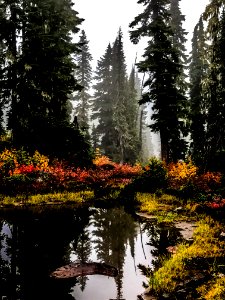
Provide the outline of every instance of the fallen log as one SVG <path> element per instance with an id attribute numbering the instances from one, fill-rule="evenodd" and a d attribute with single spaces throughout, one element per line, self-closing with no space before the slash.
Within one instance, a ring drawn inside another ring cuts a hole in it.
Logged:
<path id="1" fill-rule="evenodd" d="M 107 264 L 103 263 L 100 263 L 92 262 L 90 263 L 72 263 L 65 266 L 59 268 L 50 274 L 50 276 L 54 278 L 61 279 L 72 278 L 80 276 L 92 275 L 96 274 L 108 276 L 112 277 L 116 277 L 118 274 L 118 272 L 116 268 Z"/>

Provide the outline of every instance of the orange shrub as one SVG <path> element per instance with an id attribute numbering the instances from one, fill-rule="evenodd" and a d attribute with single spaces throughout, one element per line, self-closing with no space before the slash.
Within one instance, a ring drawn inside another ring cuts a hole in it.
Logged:
<path id="1" fill-rule="evenodd" d="M 195 179 L 194 183 L 195 185 L 201 192 L 210 193 L 213 191 L 214 191 L 220 187 L 221 187 L 221 181 L 222 177 L 221 173 L 217 172 L 207 172 L 205 173 L 200 175 Z"/>
<path id="2" fill-rule="evenodd" d="M 105 156 L 98 156 L 93 160 L 93 164 L 99 167 L 106 165 L 113 165 L 114 167 L 115 163 L 111 161 L 109 157 Z"/>
<path id="3" fill-rule="evenodd" d="M 168 165 L 168 178 L 169 186 L 176 189 L 180 189 L 183 186 L 191 182 L 193 182 L 197 175 L 197 167 L 194 165 L 193 165 L 191 161 L 187 163 L 182 161 L 183 162 L 172 163 Z"/>

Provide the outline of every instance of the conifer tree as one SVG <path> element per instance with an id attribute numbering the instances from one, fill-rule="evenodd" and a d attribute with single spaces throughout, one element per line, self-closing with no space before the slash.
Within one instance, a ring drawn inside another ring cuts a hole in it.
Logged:
<path id="1" fill-rule="evenodd" d="M 128 133 L 130 137 L 129 142 L 129 143 L 125 148 L 125 160 L 133 163 L 138 159 L 140 158 L 141 144 L 141 139 L 139 135 L 140 134 L 139 127 L 142 124 L 138 124 L 139 118 L 139 107 L 138 103 L 139 97 L 138 89 L 139 87 L 137 83 L 137 74 L 135 70 L 135 69 L 134 65 L 131 70 L 131 71 L 128 82 L 128 94 L 125 106 L 126 108 L 126 112 L 128 128 Z"/>
<path id="2" fill-rule="evenodd" d="M 99 142 L 101 145 L 101 149 L 104 154 L 112 158 L 112 154 L 114 150 L 115 146 L 115 131 L 113 125 L 113 115 L 112 82 L 112 48 L 110 44 L 109 44 L 106 49 L 105 53 L 99 60 L 97 64 L 96 74 L 94 78 L 96 80 L 96 84 L 94 86 L 95 91 L 92 106 L 92 120 L 96 120 L 98 122 L 95 129 L 95 133 L 99 138 Z"/>
<path id="3" fill-rule="evenodd" d="M 204 60 L 204 56 L 206 52 L 206 46 L 204 30 L 202 16 L 199 21 L 195 27 L 192 40 L 192 48 L 190 60 L 189 76 L 190 80 L 190 118 L 191 124 L 190 128 L 191 136 L 191 152 L 193 159 L 198 165 L 203 163 L 205 152 L 206 134 L 205 130 L 206 120 L 206 113 L 204 100 L 203 95 L 202 87 L 202 83 L 204 79 L 206 70 L 206 66 Z"/>
<path id="4" fill-rule="evenodd" d="M 208 54 L 207 58 L 209 62 L 207 73 L 205 78 L 203 91 L 205 100 L 207 105 L 206 136 L 205 165 L 206 168 L 210 168 L 214 167 L 221 169 L 221 158 L 224 162 L 225 158 L 224 152 L 225 150 L 225 144 L 224 131 L 225 125 L 224 94 L 225 87 L 224 78 L 225 63 L 224 58 L 224 46 L 225 22 L 224 5 L 223 1 L 214 0 L 207 6 L 203 16 L 207 23 L 207 33 L 210 40 L 210 44 L 207 53 Z"/>
<path id="5" fill-rule="evenodd" d="M 17 95 L 16 91 L 17 83 L 17 70 L 16 66 L 18 57 L 17 44 L 17 32 L 18 28 L 21 28 L 21 15 L 22 17 L 21 1 L 6 0 L 1 2 L 0 11 L 0 33 L 1 55 L 1 78 L 0 76 L 1 84 L 1 103 L 11 104 L 14 109 L 17 102 Z M 1 109 L 4 107 L 1 105 Z"/>
<path id="6" fill-rule="evenodd" d="M 80 151 L 79 147 L 86 147 L 85 142 L 78 130 L 74 130 L 70 125 L 69 106 L 69 97 L 75 90 L 82 89 L 74 77 L 74 71 L 76 66 L 71 55 L 79 51 L 79 45 L 72 41 L 72 34 L 77 34 L 79 30 L 78 27 L 83 20 L 78 17 L 78 13 L 73 8 L 73 3 L 69 0 L 35 0 L 11 1 L 7 0 L 2 2 L 0 9 L 1 15 L 1 24 L 0 42 L 4 44 L 6 48 L 5 65 L 7 65 L 5 83 L 5 93 L 10 103 L 10 108 L 8 128 L 12 131 L 13 142 L 14 146 L 23 146 L 32 152 L 36 149 L 43 152 L 54 156 L 63 155 L 66 151 L 69 157 L 72 153 L 70 148 L 74 148 L 74 153 Z M 71 144 L 77 144 L 77 149 Z"/>
<path id="7" fill-rule="evenodd" d="M 180 66 L 181 64 L 180 74 L 177 78 L 177 89 L 180 90 L 181 94 L 185 95 L 185 94 L 187 90 L 187 84 L 186 79 L 187 75 L 185 75 L 185 70 L 187 67 L 187 58 L 186 49 L 185 45 L 187 41 L 186 37 L 187 33 L 183 28 L 183 22 L 185 21 L 185 17 L 181 12 L 179 4 L 181 0 L 170 0 L 170 12 L 171 18 L 170 23 L 169 23 L 173 32 L 172 41 L 172 46 L 177 50 Z"/>
<path id="8" fill-rule="evenodd" d="M 186 36 L 187 32 L 183 29 L 183 22 L 185 21 L 185 17 L 181 12 L 180 8 L 179 3 L 182 0 L 170 0 L 170 10 L 169 12 L 171 16 L 170 25 L 173 32 L 172 41 L 173 46 L 176 48 L 179 53 L 179 58 L 181 62 L 181 64 L 185 65 L 187 61 L 187 57 L 185 44 L 187 40 Z"/>
<path id="9" fill-rule="evenodd" d="M 128 90 L 128 80 L 126 70 L 125 58 L 124 54 L 122 36 L 122 32 L 120 28 L 118 34 L 113 46 L 112 51 L 112 75 L 113 97 L 113 125 L 115 129 L 116 133 L 116 146 L 114 152 L 114 159 L 117 161 L 121 162 L 121 163 L 125 161 L 125 149 L 130 143 L 129 126 L 128 128 L 127 112 Z"/>
<path id="10" fill-rule="evenodd" d="M 77 93 L 73 100 L 79 101 L 78 102 L 76 108 L 76 113 L 78 120 L 79 127 L 87 130 L 89 126 L 89 115 L 90 101 L 91 95 L 89 94 L 89 90 L 91 85 L 92 77 L 92 69 L 91 65 L 92 57 L 89 50 L 88 41 L 84 30 L 82 30 L 80 38 L 79 43 L 81 46 L 81 52 L 77 54 L 77 55 L 76 59 L 78 68 L 76 71 L 76 77 L 79 83 L 83 88 L 80 92 Z"/>
<path id="11" fill-rule="evenodd" d="M 115 161 L 120 162 L 128 162 L 132 163 L 136 161 L 139 155 L 140 149 L 140 142 L 138 138 L 137 119 L 138 121 L 138 103 L 135 78 L 135 68 L 132 69 L 129 80 L 127 74 L 123 47 L 122 32 L 120 28 L 112 48 L 109 44 L 104 56 L 98 61 L 95 80 L 98 81 L 94 87 L 95 91 L 93 102 L 92 120 L 99 120 L 94 133 L 99 135 L 100 147 L 103 153 Z"/>
<path id="12" fill-rule="evenodd" d="M 148 44 L 143 55 L 143 60 L 137 64 L 139 71 L 147 74 L 147 78 L 144 83 L 144 92 L 140 103 L 144 103 L 149 102 L 153 103 L 153 115 L 151 117 L 155 124 L 149 125 L 154 132 L 159 132 L 161 140 L 161 155 L 163 160 L 167 161 L 176 160 L 184 157 L 185 149 L 185 142 L 182 136 L 185 134 L 184 117 L 184 110 L 186 99 L 182 92 L 177 87 L 177 81 L 182 71 L 179 59 L 179 52 L 172 44 L 173 31 L 169 25 L 170 19 L 168 8 L 169 0 L 139 0 L 138 3 L 144 5 L 144 11 L 136 17 L 130 25 L 130 37 L 132 42 L 137 44 L 142 37 L 149 37 Z"/>

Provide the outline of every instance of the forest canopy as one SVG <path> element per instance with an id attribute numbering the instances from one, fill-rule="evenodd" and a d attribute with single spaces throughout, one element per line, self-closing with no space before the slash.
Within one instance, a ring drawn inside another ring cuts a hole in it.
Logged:
<path id="1" fill-rule="evenodd" d="M 92 54 L 89 45 L 89 38 L 83 28 L 83 19 L 70 0 L 27 0 L 11 1 L 0 1 L 0 92 L 2 149 L 7 144 L 19 148 L 23 147 L 30 152 L 37 150 L 53 157 L 77 161 L 90 161 L 91 153 L 97 148 L 104 155 L 119 163 L 144 161 L 152 154 L 148 144 L 151 139 L 151 131 L 159 134 L 161 146 L 161 158 L 167 162 L 190 158 L 198 165 L 205 169 L 220 169 L 225 158 L 224 153 L 225 146 L 224 123 L 225 117 L 224 100 L 224 1 L 212 0 L 206 7 L 194 29 L 192 40 L 192 49 L 189 55 L 186 49 L 187 34 L 183 26 L 185 18 L 180 9 L 180 0 L 141 0 L 137 2 L 143 11 L 129 22 L 131 40 L 135 45 L 144 37 L 147 42 L 142 58 L 134 63 L 131 71 L 127 73 L 126 56 L 124 49 L 122 28 L 119 29 L 113 43 L 109 42 L 104 52 L 99 58 L 95 71 L 92 62 Z M 144 76 L 143 82 L 139 79 Z"/>

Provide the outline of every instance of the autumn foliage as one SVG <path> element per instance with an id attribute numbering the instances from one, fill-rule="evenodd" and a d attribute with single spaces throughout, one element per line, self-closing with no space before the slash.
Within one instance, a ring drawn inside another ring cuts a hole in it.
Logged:
<path id="1" fill-rule="evenodd" d="M 130 183 L 134 177 L 141 173 L 142 169 L 140 165 L 133 166 L 126 164 L 119 164 L 112 162 L 107 156 L 98 156 L 93 162 L 93 167 L 88 169 L 71 167 L 59 161 L 55 161 L 50 164 L 48 157 L 42 155 L 37 151 L 31 156 L 23 150 L 18 151 L 14 149 L 10 150 L 7 149 L 0 154 L 0 176 L 2 180 L 2 184 L 1 187 L 4 193 L 13 188 L 17 192 L 31 191 L 40 192 L 62 190 L 68 190 L 94 188 L 110 188 L 122 187 Z"/>
<path id="2" fill-rule="evenodd" d="M 181 161 L 183 162 L 172 163 L 167 166 L 168 172 L 168 176 L 169 186 L 173 188 L 178 189 L 190 182 L 193 182 L 197 175 L 197 167 L 192 164 L 192 162 L 188 162 L 188 163 Z"/>
<path id="3" fill-rule="evenodd" d="M 132 183 L 135 191 L 149 190 L 154 192 L 158 189 L 167 189 L 181 193 L 184 191 L 192 191 L 187 196 L 194 197 L 199 193 L 212 194 L 222 187 L 222 174 L 214 172 L 207 172 L 201 175 L 198 169 L 191 161 L 172 163 L 167 165 L 154 158 L 150 160 L 148 164 L 144 166 L 137 164 L 132 166 L 128 164 L 119 164 L 112 161 L 107 157 L 96 153 L 92 168 L 88 168 L 70 167 L 64 163 L 59 161 L 50 162 L 48 158 L 37 151 L 31 156 L 25 150 L 5 149 L 0 155 L 0 193 L 41 193 L 66 190 L 78 190 L 87 189 L 102 190 L 107 189 L 122 188 Z"/>

